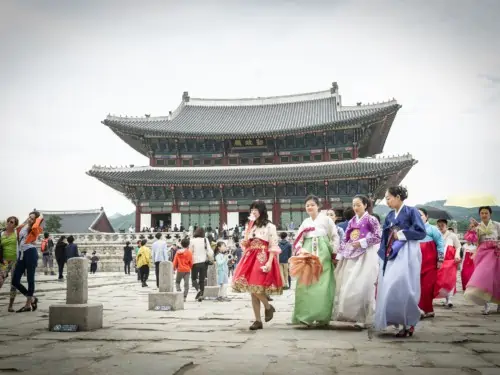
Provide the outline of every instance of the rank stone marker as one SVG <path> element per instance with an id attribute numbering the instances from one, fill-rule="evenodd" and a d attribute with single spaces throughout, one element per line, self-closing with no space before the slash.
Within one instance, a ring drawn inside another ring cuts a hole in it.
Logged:
<path id="1" fill-rule="evenodd" d="M 87 303 L 88 297 L 88 260 L 84 258 L 73 258 L 68 261 L 66 305 L 51 305 L 49 308 L 49 330 L 56 331 L 89 331 L 102 328 L 103 324 L 103 304 L 91 304 Z"/>
<path id="2" fill-rule="evenodd" d="M 184 309 L 184 298 L 182 292 L 173 292 L 173 264 L 169 261 L 162 261 L 159 266 L 159 292 L 150 292 L 148 298 L 148 306 L 149 310 L 159 311 L 182 310 Z"/>
<path id="3" fill-rule="evenodd" d="M 208 266 L 207 277 L 207 283 L 204 289 L 204 298 L 209 299 L 216 299 L 218 296 L 219 291 L 219 287 L 217 284 L 217 268 L 215 264 L 214 265 L 210 265 Z"/>

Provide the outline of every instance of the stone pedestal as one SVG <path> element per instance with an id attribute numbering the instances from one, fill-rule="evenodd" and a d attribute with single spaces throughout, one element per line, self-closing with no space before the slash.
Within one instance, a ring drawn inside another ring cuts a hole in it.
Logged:
<path id="1" fill-rule="evenodd" d="M 148 300 L 148 310 L 165 311 L 172 310 L 172 311 L 184 309 L 184 298 L 182 292 L 153 292 L 149 293 Z"/>
<path id="2" fill-rule="evenodd" d="M 49 307 L 49 330 L 52 330 L 55 325 L 78 325 L 78 331 L 89 331 L 98 329 L 103 327 L 103 304 L 67 304 L 65 305 L 53 305 Z"/>
<path id="3" fill-rule="evenodd" d="M 77 331 L 89 331 L 102 328 L 103 324 L 103 304 L 88 304 L 88 286 L 87 282 L 88 272 L 88 260 L 84 258 L 73 258 L 68 261 L 67 286 L 67 296 L 65 305 L 51 305 L 49 308 L 49 330 L 51 330 L 57 325 L 77 325 Z"/>
<path id="4" fill-rule="evenodd" d="M 159 264 L 159 292 L 150 292 L 148 298 L 148 309 L 151 310 L 161 311 L 176 310 L 184 310 L 184 298 L 182 292 L 173 292 L 174 288 L 173 271 L 173 266 L 172 262 L 166 261 Z"/>
<path id="5" fill-rule="evenodd" d="M 217 286 L 205 286 L 204 291 L 204 298 L 207 299 L 216 299 L 218 296 L 219 291 L 219 287 Z"/>

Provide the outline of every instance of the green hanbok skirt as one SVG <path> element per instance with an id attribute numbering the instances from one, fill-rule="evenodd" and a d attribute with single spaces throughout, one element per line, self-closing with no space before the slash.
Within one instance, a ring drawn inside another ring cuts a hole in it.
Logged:
<path id="1" fill-rule="evenodd" d="M 295 293 L 295 305 L 292 320 L 292 324 L 304 324 L 311 325 L 314 323 L 321 324 L 329 324 L 331 319 L 334 300 L 335 287 L 334 268 L 332 261 L 332 249 L 328 236 L 317 237 L 318 256 L 323 266 L 323 271 L 317 283 L 307 286 L 297 283 Z M 312 251 L 313 238 L 306 238 L 302 247 L 308 251 Z"/>

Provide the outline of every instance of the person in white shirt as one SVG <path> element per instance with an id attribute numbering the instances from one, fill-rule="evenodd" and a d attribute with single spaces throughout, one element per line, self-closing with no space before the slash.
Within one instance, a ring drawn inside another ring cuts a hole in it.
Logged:
<path id="1" fill-rule="evenodd" d="M 162 234 L 157 232 L 155 236 L 157 240 L 153 243 L 152 248 L 152 259 L 155 264 L 155 268 L 156 282 L 158 289 L 159 287 L 159 270 L 160 262 L 165 261 L 170 261 L 169 253 L 166 241 L 161 239 Z"/>
<path id="2" fill-rule="evenodd" d="M 207 275 L 208 264 L 214 262 L 214 253 L 209 241 L 205 237 L 205 232 L 202 228 L 198 228 L 193 232 L 193 237 L 190 242 L 189 248 L 193 255 L 193 266 L 191 271 L 192 283 L 193 286 L 198 292 L 195 298 L 200 302 L 203 300 L 204 289 L 205 285 L 205 279 Z"/>

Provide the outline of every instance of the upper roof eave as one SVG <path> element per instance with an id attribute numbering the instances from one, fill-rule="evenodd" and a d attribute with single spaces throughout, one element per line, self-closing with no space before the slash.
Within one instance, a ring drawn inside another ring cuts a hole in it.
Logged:
<path id="1" fill-rule="evenodd" d="M 122 134 L 132 136 L 140 136 L 146 138 L 170 137 L 189 138 L 200 137 L 232 138 L 230 137 L 247 138 L 258 136 L 279 136 L 302 133 L 313 131 L 319 132 L 331 129 L 345 127 L 355 127 L 358 123 L 368 121 L 373 118 L 387 115 L 393 112 L 397 112 L 402 106 L 395 101 L 390 101 L 390 105 L 380 106 L 370 113 L 363 114 L 363 115 L 335 121 L 326 122 L 302 127 L 295 127 L 292 129 L 268 130 L 253 132 L 218 132 L 207 130 L 207 129 L 194 132 L 148 129 L 145 125 L 151 120 L 147 118 L 140 118 L 145 121 L 138 126 L 131 123 L 137 118 L 118 118 L 109 116 L 101 122 L 115 132 L 119 132 Z"/>

